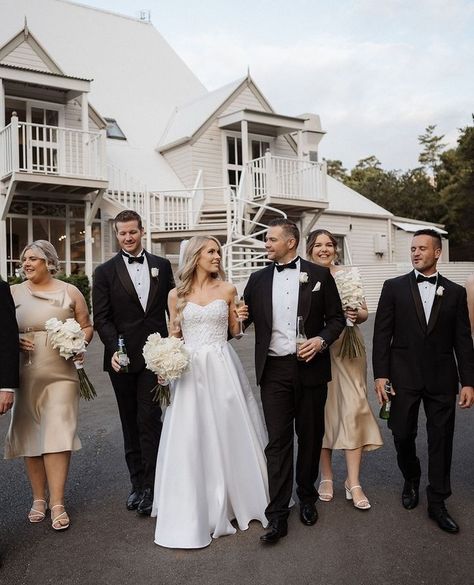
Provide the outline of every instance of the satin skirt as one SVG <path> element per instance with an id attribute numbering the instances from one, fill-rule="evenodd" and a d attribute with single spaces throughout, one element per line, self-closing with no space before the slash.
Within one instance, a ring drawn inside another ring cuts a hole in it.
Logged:
<path id="1" fill-rule="evenodd" d="M 201 548 L 209 545 L 212 539 L 235 533 L 236 529 L 232 523 L 234 519 L 241 530 L 247 530 L 250 520 L 258 520 L 266 527 L 265 510 L 268 504 L 268 485 L 266 463 L 264 452 L 267 436 L 259 410 L 241 363 L 232 347 L 226 342 L 203 346 L 192 354 L 190 367 L 171 388 L 171 404 L 166 410 L 157 461 L 154 498 L 152 516 L 157 516 L 155 544 L 171 548 Z"/>
<path id="2" fill-rule="evenodd" d="M 365 451 L 375 450 L 382 446 L 383 442 L 379 428 L 370 407 L 367 397 L 367 370 L 366 355 L 352 359 L 338 357 L 342 341 L 342 333 L 338 340 L 330 346 L 332 380 L 328 385 L 328 394 L 325 409 L 325 433 L 323 441 L 323 448 L 348 450 L 361 448 Z M 363 344 L 362 334 L 356 325 L 355 330 Z"/>

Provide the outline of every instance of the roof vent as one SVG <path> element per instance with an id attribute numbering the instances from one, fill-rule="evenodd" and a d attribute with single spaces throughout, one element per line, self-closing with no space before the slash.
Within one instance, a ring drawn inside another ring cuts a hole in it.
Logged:
<path id="1" fill-rule="evenodd" d="M 149 10 L 140 10 L 139 13 L 139 20 L 143 21 L 144 22 L 151 22 L 151 11 Z"/>

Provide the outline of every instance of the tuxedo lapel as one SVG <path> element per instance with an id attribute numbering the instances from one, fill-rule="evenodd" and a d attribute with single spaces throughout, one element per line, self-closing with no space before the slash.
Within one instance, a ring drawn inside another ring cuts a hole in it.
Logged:
<path id="1" fill-rule="evenodd" d="M 436 324 L 440 311 L 442 303 L 443 295 L 438 295 L 435 293 L 434 299 L 427 328 L 427 333 L 430 334 L 433 330 Z M 436 291 L 439 285 L 443 285 L 443 277 L 439 274 L 436 285 Z"/>
<path id="2" fill-rule="evenodd" d="M 152 305 L 154 301 L 159 288 L 159 282 L 160 274 L 156 277 L 151 277 L 151 268 L 159 268 L 159 264 L 156 259 L 156 258 L 151 255 L 145 251 L 146 256 L 150 275 L 150 285 L 145 314 L 149 310 Z"/>
<path id="3" fill-rule="evenodd" d="M 273 306 L 272 297 L 273 289 L 272 291 L 273 284 L 274 268 L 273 264 L 263 270 L 266 270 L 263 280 L 263 292 L 261 302 L 263 306 L 263 310 L 265 321 L 267 326 L 271 331 L 273 320 Z"/>
<path id="4" fill-rule="evenodd" d="M 305 271 L 308 276 L 308 282 L 299 284 L 298 307 L 297 311 L 297 315 L 303 317 L 303 321 L 305 322 L 309 314 L 311 306 L 312 296 L 312 289 L 316 283 L 311 281 L 313 280 L 310 277 L 311 273 L 309 267 L 303 259 L 300 259 L 300 274 Z"/>
<path id="5" fill-rule="evenodd" d="M 418 319 L 422 329 L 426 334 L 427 327 L 425 314 L 423 309 L 422 302 L 419 290 L 414 271 L 409 274 L 409 279 L 410 287 Z"/>
<path id="6" fill-rule="evenodd" d="M 124 288 L 127 292 L 138 305 L 142 308 L 141 304 L 131 279 L 128 271 L 126 267 L 121 252 L 115 257 L 115 264 L 118 276 L 121 283 Z"/>

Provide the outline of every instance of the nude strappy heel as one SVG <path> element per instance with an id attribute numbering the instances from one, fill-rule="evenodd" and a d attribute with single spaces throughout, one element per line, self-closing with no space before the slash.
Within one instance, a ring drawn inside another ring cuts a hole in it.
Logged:
<path id="1" fill-rule="evenodd" d="M 58 504 L 51 507 L 51 516 L 52 528 L 57 531 L 64 530 L 68 528 L 70 524 L 70 520 L 68 515 L 65 509 L 64 505 Z M 59 515 L 54 516 L 54 510 L 57 508 L 61 508 L 64 510 L 58 514 Z M 61 521 L 64 521 L 65 519 L 66 523 L 62 525 Z"/>
<path id="2" fill-rule="evenodd" d="M 34 500 L 31 508 L 28 514 L 28 520 L 32 523 L 38 523 L 44 520 L 46 515 L 47 507 L 47 502 L 41 498 Z M 40 502 L 44 504 L 44 511 L 38 510 L 40 509 L 35 508 L 35 503 Z"/>

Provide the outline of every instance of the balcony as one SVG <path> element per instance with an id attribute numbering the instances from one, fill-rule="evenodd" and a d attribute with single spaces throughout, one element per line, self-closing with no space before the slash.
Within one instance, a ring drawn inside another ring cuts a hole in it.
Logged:
<path id="1" fill-rule="evenodd" d="M 247 165 L 246 173 L 242 180 L 247 183 L 242 187 L 246 198 L 258 202 L 265 201 L 269 204 L 285 207 L 300 207 L 307 208 L 327 206 L 326 164 L 314 162 L 304 159 L 273 156 L 268 151 L 264 156 L 250 161 Z"/>
<path id="2" fill-rule="evenodd" d="M 7 182 L 12 179 L 36 184 L 43 190 L 57 189 L 61 185 L 67 190 L 104 188 L 107 184 L 106 139 L 104 131 L 88 131 L 22 122 L 14 115 L 10 124 L 0 130 L 0 181 Z"/>

